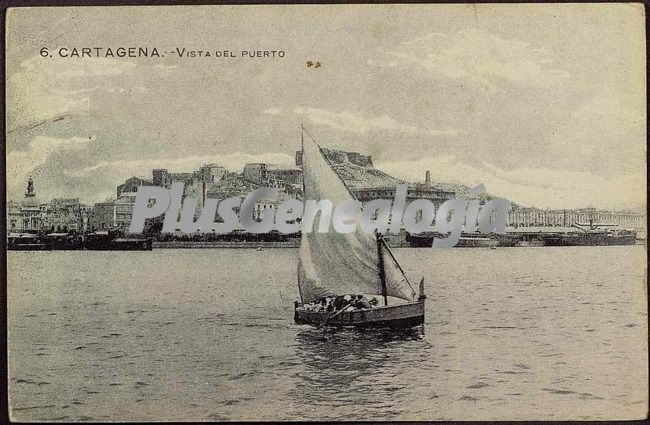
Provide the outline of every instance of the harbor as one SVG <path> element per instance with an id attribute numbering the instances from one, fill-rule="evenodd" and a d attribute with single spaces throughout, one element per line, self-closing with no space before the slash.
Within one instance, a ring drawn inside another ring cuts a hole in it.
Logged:
<path id="1" fill-rule="evenodd" d="M 300 233 L 282 237 L 276 234 L 268 234 L 254 235 L 241 232 L 223 235 L 185 235 L 143 238 L 140 234 L 129 237 L 108 236 L 110 232 L 99 232 L 90 234 L 62 233 L 41 234 L 27 233 L 10 233 L 7 237 L 7 250 L 119 250 L 126 249 L 139 250 L 184 248 L 189 249 L 232 248 L 297 248 L 300 244 Z M 631 230 L 606 228 L 608 230 L 586 231 L 573 227 L 555 228 L 508 228 L 505 234 L 462 233 L 456 248 L 490 248 L 576 246 L 592 246 L 645 244 L 645 238 Z M 387 234 L 385 239 L 391 248 L 432 248 L 433 237 L 445 237 L 437 233 L 429 232 L 412 235 L 402 229 L 398 235 Z"/>
<path id="2" fill-rule="evenodd" d="M 394 419 L 483 419 L 487 409 L 492 419 L 517 419 L 567 417 L 596 420 L 609 417 L 613 409 L 643 403 L 647 357 L 639 342 L 647 337 L 643 266 L 646 254 L 642 246 L 495 249 L 452 249 L 444 250 L 395 248 L 407 274 L 424 277 L 427 284 L 425 334 L 417 335 L 347 330 L 331 332 L 293 323 L 293 301 L 299 298 L 295 277 L 298 249 L 217 249 L 155 249 L 151 252 L 90 251 L 8 252 L 9 379 L 15 420 L 107 421 L 115 415 L 117 398 L 122 421 L 188 420 L 293 420 L 309 412 L 309 420 Z"/>
<path id="3" fill-rule="evenodd" d="M 285 235 L 273 230 L 267 233 L 251 234 L 239 225 L 229 233 L 186 233 L 182 232 L 162 233 L 162 217 L 146 220 L 142 234 L 128 234 L 138 189 L 144 186 L 154 186 L 169 189 L 174 182 L 183 183 L 183 200 L 193 199 L 197 202 L 196 214 L 208 203 L 235 197 L 244 197 L 257 188 L 268 187 L 278 190 L 277 200 L 260 199 L 254 204 L 253 217 L 257 221 L 270 209 L 277 210 L 284 201 L 294 199 L 304 201 L 302 151 L 295 151 L 295 167 L 281 167 L 265 163 L 246 163 L 241 172 L 231 171 L 218 164 L 209 163 L 192 172 L 171 172 L 166 169 L 153 169 L 151 179 L 133 176 L 115 187 L 115 200 L 86 205 L 77 198 L 57 198 L 45 203 L 38 198 L 34 180 L 29 177 L 22 202 L 9 201 L 7 211 L 8 249 L 141 249 L 140 239 L 150 240 L 153 248 L 179 247 L 190 248 L 229 247 L 235 248 L 280 247 L 296 247 L 301 233 Z M 592 207 L 556 210 L 525 207 L 510 201 L 505 234 L 463 233 L 456 246 L 469 248 L 616 245 L 645 242 L 645 209 L 636 208 L 618 211 L 600 210 Z M 408 182 L 398 179 L 375 167 L 371 155 L 328 148 L 322 148 L 323 155 L 359 201 L 365 204 L 380 199 L 394 199 L 399 184 L 407 184 L 407 201 L 425 199 L 437 210 L 450 199 L 477 200 L 482 206 L 493 197 L 489 194 L 473 195 L 468 186 L 434 181 L 429 170 L 425 172 L 423 181 Z M 386 234 L 386 239 L 391 247 L 432 247 L 433 237 L 444 237 L 433 232 L 410 234 L 402 228 L 398 234 Z M 107 233 L 129 240 L 107 243 L 106 236 L 95 237 L 96 243 L 86 242 L 86 236 Z"/>

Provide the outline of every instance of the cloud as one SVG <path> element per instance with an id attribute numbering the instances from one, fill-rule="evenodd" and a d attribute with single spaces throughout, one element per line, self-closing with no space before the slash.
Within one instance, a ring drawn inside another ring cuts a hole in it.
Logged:
<path id="1" fill-rule="evenodd" d="M 422 181 L 426 170 L 430 170 L 434 182 L 451 182 L 474 186 L 483 182 L 488 192 L 503 197 L 525 206 L 534 206 L 544 208 L 577 208 L 595 205 L 605 208 L 618 209 L 645 204 L 646 197 L 645 188 L 645 176 L 641 174 L 626 174 L 607 178 L 590 173 L 557 169 L 525 167 L 507 170 L 485 163 L 478 166 L 467 164 L 453 155 L 447 155 L 410 161 L 396 161 L 376 162 L 376 167 L 396 177 L 413 181 Z"/>
<path id="2" fill-rule="evenodd" d="M 561 153 L 563 161 L 571 168 L 578 167 L 603 174 L 621 173 L 622 170 L 641 170 L 645 169 L 646 127 L 645 104 L 640 102 L 623 102 L 619 93 L 610 95 L 603 91 L 587 98 L 547 136 L 548 148 L 555 152 Z"/>
<path id="3" fill-rule="evenodd" d="M 8 124 L 8 131 L 32 128 L 35 123 L 49 120 L 62 115 L 70 116 L 86 114 L 90 110 L 92 92 L 101 90 L 114 93 L 118 93 L 126 89 L 112 85 L 104 87 L 96 84 L 97 79 L 104 79 L 132 72 L 136 65 L 130 62 L 105 58 L 84 58 L 84 60 L 72 60 L 61 58 L 44 58 L 36 56 L 22 62 L 19 70 L 10 77 L 7 84 Z"/>
<path id="4" fill-rule="evenodd" d="M 99 170 L 111 170 L 120 171 L 125 178 L 134 175 L 151 175 L 151 171 L 156 168 L 165 168 L 173 172 L 187 172 L 195 170 L 207 163 L 215 163 L 223 166 L 232 171 L 241 171 L 246 163 L 265 163 L 283 166 L 294 166 L 294 158 L 290 155 L 281 153 L 251 154 L 237 152 L 230 154 L 205 156 L 199 155 L 180 158 L 162 158 L 131 160 L 102 161 L 87 167 L 76 169 L 68 169 L 63 172 L 67 175 L 73 177 L 86 177 Z"/>
<path id="5" fill-rule="evenodd" d="M 443 78 L 455 80 L 462 79 L 471 81 L 480 85 L 487 91 L 496 90 L 502 81 L 538 87 L 547 87 L 561 82 L 569 78 L 568 72 L 552 68 L 552 60 L 544 49 L 536 49 L 527 43 L 516 40 L 507 40 L 477 29 L 466 29 L 449 36 L 443 34 L 433 33 L 402 42 L 398 48 L 385 52 L 384 58 L 372 58 L 368 60 L 368 65 L 393 67 L 398 66 L 415 68 L 434 78 Z"/>
<path id="6" fill-rule="evenodd" d="M 314 123 L 326 125 L 333 128 L 358 134 L 364 134 L 375 131 L 387 131 L 408 133 L 415 134 L 423 134 L 435 136 L 456 136 L 463 131 L 452 129 L 425 129 L 414 126 L 401 123 L 387 115 L 372 117 L 365 116 L 360 113 L 348 111 L 334 112 L 316 108 L 297 107 L 292 111 L 296 114 L 306 116 Z"/>
<path id="7" fill-rule="evenodd" d="M 8 187 L 8 193 L 12 194 L 20 193 L 28 177 L 34 170 L 50 161 L 55 154 L 62 152 L 67 153 L 85 150 L 91 142 L 95 140 L 93 137 L 89 138 L 74 137 L 65 139 L 41 136 L 37 136 L 29 143 L 27 151 L 14 151 L 7 153 L 6 161 L 7 165 L 7 175 L 12 177 L 7 179 Z"/>
<path id="8" fill-rule="evenodd" d="M 273 107 L 274 108 L 270 108 L 263 111 L 264 114 L 272 115 L 276 115 L 281 113 L 282 111 L 282 109 Z"/>
<path id="9" fill-rule="evenodd" d="M 251 154 L 237 152 L 223 155 L 199 155 L 177 158 L 152 158 L 132 160 L 117 159 L 108 161 L 100 161 L 94 164 L 81 167 L 77 166 L 74 161 L 66 165 L 57 179 L 69 182 L 82 182 L 69 194 L 59 192 L 59 196 L 72 196 L 79 197 L 85 202 L 97 202 L 106 200 L 108 196 L 115 196 L 115 187 L 131 176 L 137 176 L 151 180 L 152 170 L 158 168 L 164 168 L 172 172 L 192 172 L 207 163 L 213 163 L 224 166 L 231 171 L 241 171 L 246 163 L 266 163 L 289 167 L 294 166 L 294 157 L 283 153 Z M 88 186 L 88 182 L 100 183 L 101 190 L 95 190 Z"/>

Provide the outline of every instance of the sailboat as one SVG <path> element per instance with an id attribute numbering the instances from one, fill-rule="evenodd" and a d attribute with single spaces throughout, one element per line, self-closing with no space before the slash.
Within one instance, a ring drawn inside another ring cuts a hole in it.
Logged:
<path id="1" fill-rule="evenodd" d="M 425 316 L 424 278 L 420 281 L 419 296 L 415 292 L 405 273 L 383 237 L 377 233 L 366 233 L 358 225 L 356 231 L 344 234 L 332 231 L 324 233 L 302 231 L 298 267 L 298 284 L 301 302 L 296 301 L 294 307 L 294 321 L 299 324 L 340 327 L 346 326 L 404 328 L 423 325 Z M 326 199 L 337 205 L 348 200 L 356 200 L 355 196 L 334 168 L 323 151 L 306 129 L 302 126 L 303 199 L 321 200 Z M 378 300 L 377 305 L 371 308 L 355 309 L 340 309 L 336 311 L 313 311 L 309 306 L 327 297 L 351 295 L 362 295 L 366 298 Z M 318 229 L 320 215 L 315 220 L 313 230 Z M 310 137 L 305 141 L 305 133 Z"/>

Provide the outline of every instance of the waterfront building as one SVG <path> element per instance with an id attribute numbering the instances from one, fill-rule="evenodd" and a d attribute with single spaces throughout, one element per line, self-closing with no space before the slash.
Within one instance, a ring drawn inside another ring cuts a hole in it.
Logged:
<path id="1" fill-rule="evenodd" d="M 13 201 L 8 201 L 7 206 L 6 215 L 7 231 L 11 233 L 23 233 L 23 222 L 22 207 L 20 203 Z"/>
<path id="2" fill-rule="evenodd" d="M 275 200 L 259 199 L 261 200 L 256 201 L 254 208 L 253 214 L 253 218 L 258 221 L 262 219 L 265 209 L 275 209 L 277 213 L 277 207 L 286 200 L 291 199 L 291 197 L 285 193 L 279 191 L 278 196 Z"/>
<path id="3" fill-rule="evenodd" d="M 631 210 L 618 211 L 598 210 L 592 207 L 579 209 L 545 210 L 533 207 L 529 208 L 514 205 L 509 213 L 507 225 L 512 228 L 527 227 L 570 227 L 575 224 L 580 225 L 588 225 L 591 223 L 595 225 L 606 226 L 618 226 L 639 231 L 645 229 L 646 220 L 643 212 Z"/>
<path id="4" fill-rule="evenodd" d="M 132 192 L 125 192 L 118 198 L 114 200 L 95 204 L 90 212 L 87 226 L 89 231 L 116 230 L 120 230 L 127 232 L 131 222 L 133 211 L 133 207 L 135 203 L 136 193 Z"/>
<path id="5" fill-rule="evenodd" d="M 115 215 L 113 201 L 95 203 L 91 211 L 89 222 L 89 230 L 92 232 L 96 231 L 109 230 L 114 228 L 115 221 L 114 217 Z"/>
<path id="6" fill-rule="evenodd" d="M 34 233 L 40 232 L 43 227 L 44 209 L 36 196 L 35 186 L 31 176 L 30 176 L 27 183 L 27 188 L 22 203 L 16 203 L 9 208 L 7 212 L 7 222 L 11 231 L 19 232 Z"/>
<path id="7" fill-rule="evenodd" d="M 85 207 L 84 210 L 78 198 L 60 198 L 58 199 L 53 199 L 50 203 L 41 205 L 42 217 L 42 230 L 50 232 L 67 232 L 71 231 L 80 232 L 84 231 L 84 222 L 88 219 L 84 217 Z"/>

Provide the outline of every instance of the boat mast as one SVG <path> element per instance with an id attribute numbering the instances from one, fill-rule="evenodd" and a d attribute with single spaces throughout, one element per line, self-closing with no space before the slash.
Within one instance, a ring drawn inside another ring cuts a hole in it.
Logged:
<path id="1" fill-rule="evenodd" d="M 377 247 L 378 257 L 378 265 L 379 273 L 381 284 L 382 295 L 384 299 L 384 305 L 388 305 L 387 294 L 386 277 L 385 275 L 384 264 L 381 247 L 382 245 L 382 240 L 380 235 L 376 232 Z"/>
<path id="2" fill-rule="evenodd" d="M 301 161 L 300 165 L 302 173 L 302 197 L 303 203 L 305 200 L 305 179 L 304 174 L 305 166 L 304 168 L 305 161 L 304 140 L 304 134 L 305 130 L 303 125 L 301 122 Z"/>

